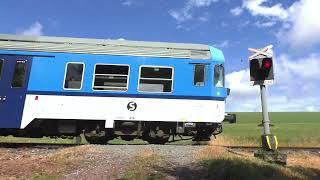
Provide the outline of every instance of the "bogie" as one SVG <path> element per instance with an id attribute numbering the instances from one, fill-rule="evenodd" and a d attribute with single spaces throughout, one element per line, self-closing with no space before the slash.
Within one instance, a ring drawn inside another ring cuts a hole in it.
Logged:
<path id="1" fill-rule="evenodd" d="M 209 141 L 211 136 L 221 133 L 221 124 L 209 123 L 194 123 L 194 127 L 191 127 L 189 122 L 187 127 L 184 123 L 173 122 L 127 121 L 115 121 L 115 128 L 104 128 L 104 121 L 91 121 L 71 120 L 71 122 L 65 122 L 69 120 L 55 120 L 37 119 L 32 122 L 25 130 L 13 129 L 0 130 L 0 135 L 13 135 L 19 137 L 35 137 L 37 138 L 45 136 L 49 136 L 55 138 L 59 137 L 62 138 L 69 138 L 78 137 L 83 133 L 85 138 L 90 144 L 107 144 L 109 140 L 119 137 L 123 140 L 130 141 L 136 139 L 141 139 L 153 144 L 166 144 L 171 136 L 192 136 L 194 140 L 201 141 Z"/>

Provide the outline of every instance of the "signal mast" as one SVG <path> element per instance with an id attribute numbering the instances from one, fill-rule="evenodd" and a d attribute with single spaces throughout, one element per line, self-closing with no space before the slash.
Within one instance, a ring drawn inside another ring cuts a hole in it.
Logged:
<path id="1" fill-rule="evenodd" d="M 248 50 L 255 53 L 249 57 L 250 71 L 250 84 L 254 86 L 255 85 L 260 85 L 261 99 L 263 122 L 264 132 L 261 138 L 262 149 L 254 154 L 256 158 L 257 157 L 267 161 L 274 162 L 282 164 L 286 164 L 287 158 L 286 154 L 283 154 L 277 151 L 278 145 L 277 137 L 270 132 L 270 122 L 268 113 L 267 102 L 266 89 L 266 85 L 272 85 L 274 80 L 273 65 L 273 49 L 272 51 L 273 46 L 270 45 L 260 49 L 249 48 Z"/>

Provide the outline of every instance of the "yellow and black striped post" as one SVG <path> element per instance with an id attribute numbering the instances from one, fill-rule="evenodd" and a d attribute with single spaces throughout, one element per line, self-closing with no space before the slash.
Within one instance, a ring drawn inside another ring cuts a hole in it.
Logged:
<path id="1" fill-rule="evenodd" d="M 278 141 L 276 136 L 271 134 L 266 134 L 268 135 L 263 135 L 261 136 L 262 142 L 262 148 L 267 151 L 276 151 L 278 147 Z"/>

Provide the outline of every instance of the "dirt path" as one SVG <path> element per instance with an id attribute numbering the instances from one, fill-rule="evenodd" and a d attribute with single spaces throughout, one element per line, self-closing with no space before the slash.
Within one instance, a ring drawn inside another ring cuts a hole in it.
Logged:
<path id="1" fill-rule="evenodd" d="M 248 152 L 240 152 L 240 156 L 229 152 L 224 148 L 213 146 L 202 146 L 146 145 L 84 145 L 80 146 L 54 149 L 36 148 L 0 148 L 0 179 L 90 179 L 97 180 L 108 179 L 144 179 L 147 177 L 157 179 L 212 179 L 213 177 L 217 179 L 249 179 L 253 177 L 258 177 L 262 179 L 268 179 L 269 176 L 275 179 L 320 179 L 320 154 L 304 152 L 291 154 L 288 154 L 288 158 L 289 165 L 285 167 L 272 165 L 256 159 L 252 157 L 252 153 Z"/>
<path id="2" fill-rule="evenodd" d="M 184 167 L 196 162 L 196 159 L 193 152 L 199 150 L 201 146 L 173 146 L 151 145 L 112 145 L 108 146 L 95 146 L 99 153 L 91 154 L 86 154 L 86 159 L 92 159 L 86 163 L 80 165 L 77 169 L 67 172 L 64 176 L 64 178 L 69 179 L 116 179 L 125 177 L 129 174 L 126 178 L 130 178 L 130 170 L 133 173 L 138 173 L 140 167 L 143 166 L 144 170 L 157 171 L 175 172 L 177 167 Z"/>

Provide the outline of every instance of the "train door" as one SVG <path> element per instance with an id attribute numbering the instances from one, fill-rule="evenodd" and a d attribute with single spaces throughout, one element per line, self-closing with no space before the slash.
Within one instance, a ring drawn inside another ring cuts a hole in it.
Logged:
<path id="1" fill-rule="evenodd" d="M 24 104 L 27 88 L 27 84 L 29 77 L 31 63 L 32 57 L 28 56 L 0 55 L 0 128 L 20 128 Z"/>

